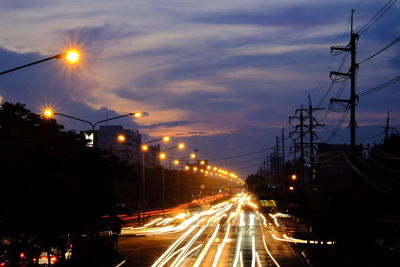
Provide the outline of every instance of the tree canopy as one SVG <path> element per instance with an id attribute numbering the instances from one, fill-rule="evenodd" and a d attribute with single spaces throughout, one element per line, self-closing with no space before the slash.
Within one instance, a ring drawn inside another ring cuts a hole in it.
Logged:
<path id="1" fill-rule="evenodd" d="M 57 124 L 54 119 L 46 119 L 26 109 L 24 105 L 5 102 L 0 108 L 0 234 L 9 236 L 22 234 L 26 235 L 55 237 L 63 233 L 73 233 L 82 232 L 88 229 L 98 229 L 105 225 L 101 215 L 111 215 L 116 213 L 116 200 L 111 191 L 110 182 L 114 180 L 131 179 L 134 175 L 129 167 L 121 163 L 111 155 L 86 146 L 86 141 L 79 135 L 71 131 L 64 131 L 62 125 Z"/>

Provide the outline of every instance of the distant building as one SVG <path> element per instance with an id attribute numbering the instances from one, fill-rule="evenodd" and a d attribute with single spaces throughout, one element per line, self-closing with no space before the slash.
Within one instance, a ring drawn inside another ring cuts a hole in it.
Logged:
<path id="1" fill-rule="evenodd" d="M 131 165 L 140 164 L 141 154 L 140 156 L 141 141 L 141 137 L 138 131 L 134 131 L 127 129 L 122 128 L 124 127 L 117 125 L 119 126 L 100 126 L 100 129 L 96 131 L 96 142 L 97 148 L 110 151 L 115 155 L 122 160 L 127 162 Z M 117 136 L 124 135 L 124 140 L 119 140 Z"/>

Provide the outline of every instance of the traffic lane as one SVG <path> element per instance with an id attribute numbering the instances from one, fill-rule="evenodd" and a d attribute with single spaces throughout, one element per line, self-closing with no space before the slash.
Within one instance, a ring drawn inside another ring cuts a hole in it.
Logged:
<path id="1" fill-rule="evenodd" d="M 281 236 L 286 232 L 280 227 L 276 227 L 273 222 L 269 221 L 264 228 L 265 241 L 269 251 L 281 267 L 301 267 L 305 265 L 301 262 L 291 246 L 289 242 L 284 241 L 275 239 L 273 236 Z"/>
<path id="2" fill-rule="evenodd" d="M 165 235 L 143 236 L 126 236 L 120 240 L 118 246 L 118 250 L 121 255 L 127 259 L 123 267 L 146 266 L 151 266 L 157 259 L 179 236 L 179 234 L 163 234 Z"/>

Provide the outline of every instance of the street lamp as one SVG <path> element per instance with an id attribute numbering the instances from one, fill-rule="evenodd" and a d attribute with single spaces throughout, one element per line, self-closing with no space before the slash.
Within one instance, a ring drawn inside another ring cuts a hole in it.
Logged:
<path id="1" fill-rule="evenodd" d="M 185 144 L 183 143 L 179 143 L 177 146 L 171 147 L 163 150 L 160 154 L 159 156 L 161 160 L 165 160 L 167 157 L 166 153 L 165 152 L 173 149 L 177 149 L 182 150 L 185 148 Z M 163 212 L 164 214 L 165 206 L 165 175 L 164 164 L 162 164 L 162 202 Z M 179 187 L 179 172 L 177 172 L 177 189 L 178 187 L 177 193 L 178 195 Z M 179 160 L 178 163 L 176 164 L 179 164 Z M 164 163 L 163 161 L 162 163 Z M 169 139 L 168 140 L 169 142 Z"/>
<path id="2" fill-rule="evenodd" d="M 146 202 L 146 195 L 145 176 L 145 151 L 146 153 L 149 149 L 149 148 L 148 144 L 160 141 L 167 142 L 168 142 L 172 139 L 168 136 L 165 136 L 165 137 L 145 142 L 141 145 L 142 155 L 142 200 L 143 218 L 143 222 L 145 222 L 145 218 Z"/>
<path id="3" fill-rule="evenodd" d="M 91 127 L 91 132 L 93 136 L 92 142 L 91 146 L 95 147 L 96 145 L 94 133 L 95 133 L 95 127 L 100 123 L 109 121 L 117 119 L 124 117 L 131 116 L 138 118 L 149 114 L 145 112 L 144 113 L 138 112 L 134 112 L 122 115 L 117 116 L 103 120 L 98 121 L 93 123 L 93 122 L 79 118 L 65 114 L 59 112 L 55 112 L 55 111 L 49 108 L 45 108 L 43 111 L 43 116 L 47 119 L 53 118 L 56 115 L 68 118 L 89 124 Z"/>
<path id="4" fill-rule="evenodd" d="M 18 70 L 24 68 L 41 63 L 47 61 L 54 59 L 66 59 L 67 62 L 71 64 L 74 64 L 78 62 L 80 58 L 80 53 L 76 50 L 74 49 L 72 49 L 64 53 L 53 56 L 40 60 L 30 63 L 1 72 L 0 71 L 0 75 L 3 75 L 10 72 Z"/>

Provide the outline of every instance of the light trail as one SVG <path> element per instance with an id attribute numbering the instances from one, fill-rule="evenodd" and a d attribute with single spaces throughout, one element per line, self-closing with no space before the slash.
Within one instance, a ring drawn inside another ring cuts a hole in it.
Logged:
<path id="1" fill-rule="evenodd" d="M 237 266 L 241 252 L 240 250 L 241 250 L 242 235 L 241 232 L 240 232 L 237 245 L 235 254 L 235 258 L 233 266 Z"/>
<path id="2" fill-rule="evenodd" d="M 265 235 L 263 233 L 263 242 L 265 249 L 267 252 L 269 256 L 275 264 L 277 267 L 281 267 L 280 266 L 276 260 L 272 255 L 270 251 L 268 250 L 265 239 Z"/>
<path id="3" fill-rule="evenodd" d="M 195 267 L 199 267 L 203 259 L 214 241 L 218 233 L 220 226 L 220 224 L 218 224 L 213 233 L 211 237 L 208 241 L 206 245 L 200 254 L 193 266 Z"/>
<path id="4" fill-rule="evenodd" d="M 278 228 L 280 226 L 278 220 L 275 216 L 276 215 L 270 214 L 268 215 L 272 218 L 273 218 L 275 224 Z"/>
<path id="5" fill-rule="evenodd" d="M 255 267 L 256 256 L 255 245 L 255 238 L 253 234 L 252 239 L 252 258 L 251 267 Z"/>
<path id="6" fill-rule="evenodd" d="M 261 261 L 259 255 L 257 251 L 256 254 L 256 260 L 258 267 L 262 267 Z"/>
<path id="7" fill-rule="evenodd" d="M 160 217 L 158 218 L 157 218 L 150 222 L 144 225 L 144 227 L 146 227 L 151 226 L 164 218 Z"/>
<path id="8" fill-rule="evenodd" d="M 166 263 L 171 259 L 183 249 L 183 247 L 177 250 L 171 254 L 164 260 L 162 265 L 159 266 L 162 266 Z"/>
<path id="9" fill-rule="evenodd" d="M 207 227 L 207 225 L 203 225 L 200 229 L 189 241 L 184 247 L 180 254 L 178 255 L 171 265 L 171 267 L 179 266 L 180 262 L 181 264 L 183 260 L 184 261 L 188 254 L 186 253 L 193 244 L 203 232 Z"/>
<path id="10" fill-rule="evenodd" d="M 256 213 L 262 218 L 264 227 L 267 227 L 267 222 L 265 216 L 257 211 Z"/>
<path id="11" fill-rule="evenodd" d="M 204 244 L 200 244 L 194 248 L 187 253 L 188 257 L 190 258 L 193 253 L 194 255 L 194 252 L 200 249 L 200 247 Z M 185 265 L 184 263 L 183 266 Z"/>
<path id="12" fill-rule="evenodd" d="M 222 242 L 219 246 L 215 256 L 214 259 L 213 265 L 211 266 L 215 267 L 217 266 L 219 259 L 222 253 L 224 247 L 228 239 L 230 230 L 230 225 L 229 220 L 228 218 L 228 222 L 227 229 L 225 235 L 225 236 Z"/>
<path id="13" fill-rule="evenodd" d="M 152 267 L 161 266 L 163 265 L 158 265 L 163 262 L 165 258 L 169 257 L 168 256 L 181 242 L 194 230 L 196 226 L 193 226 L 187 231 L 172 244 L 159 258 L 152 266 Z"/>
<path id="14" fill-rule="evenodd" d="M 283 241 L 298 243 L 307 243 L 307 240 L 300 239 L 288 237 L 286 234 L 283 234 L 284 239 Z M 328 241 L 324 243 L 330 245 L 336 244 L 335 243 L 334 241 Z M 319 242 L 317 241 L 310 240 L 310 243 L 312 244 L 316 244 Z"/>

